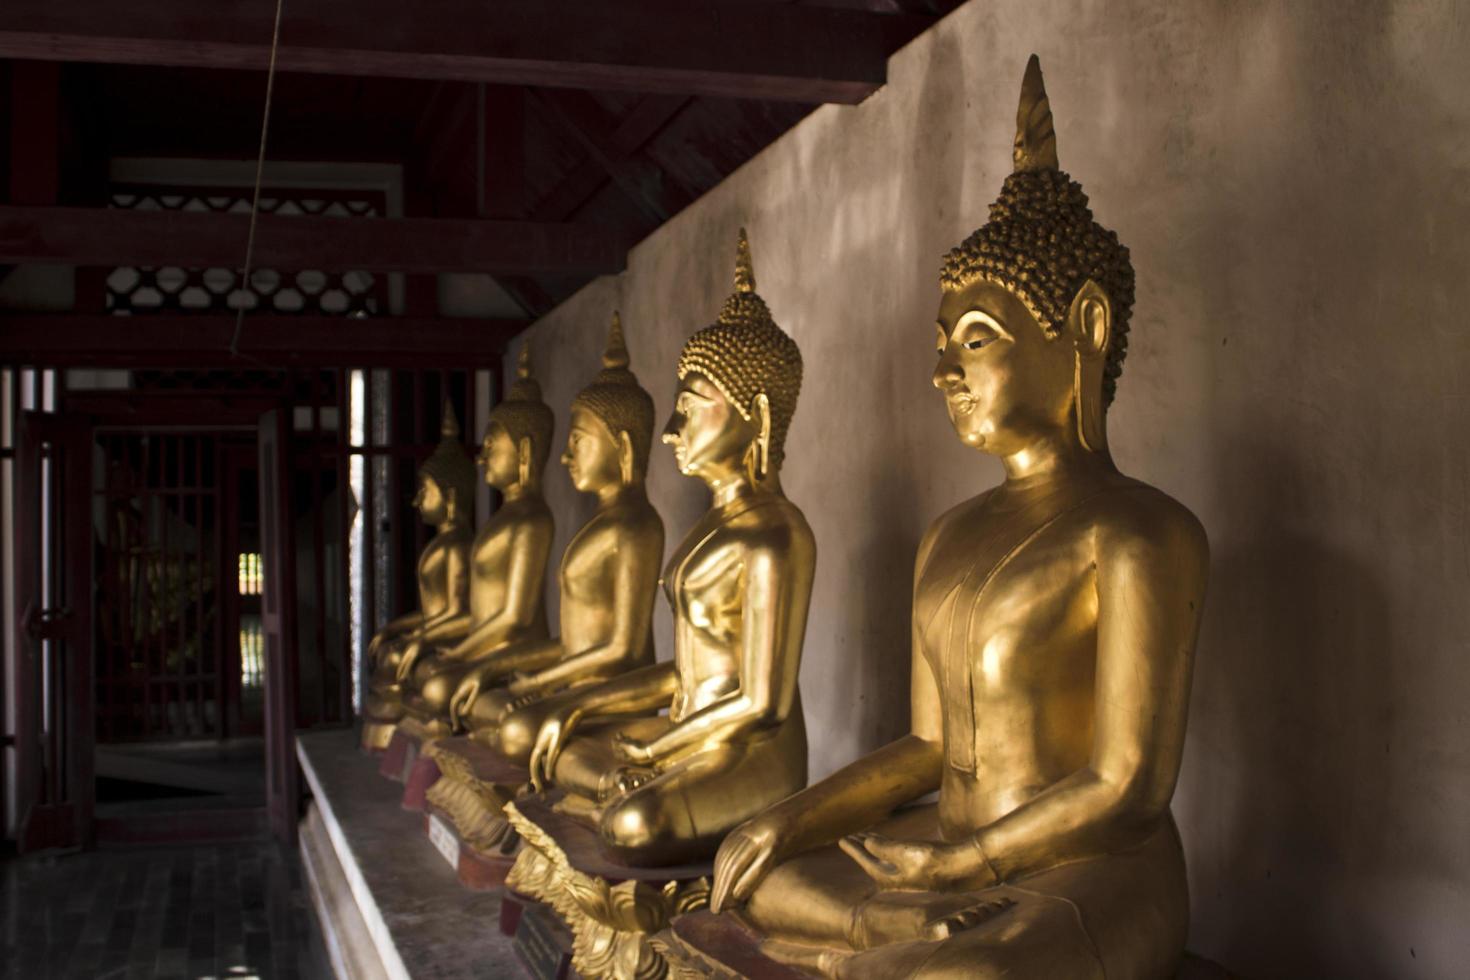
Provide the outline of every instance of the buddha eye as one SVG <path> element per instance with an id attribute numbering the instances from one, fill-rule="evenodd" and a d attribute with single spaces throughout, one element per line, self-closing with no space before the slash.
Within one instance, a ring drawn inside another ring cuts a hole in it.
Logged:
<path id="1" fill-rule="evenodd" d="M 963 343 L 963 347 L 969 350 L 977 350 L 982 348 L 991 342 L 995 338 L 976 338 Z"/>

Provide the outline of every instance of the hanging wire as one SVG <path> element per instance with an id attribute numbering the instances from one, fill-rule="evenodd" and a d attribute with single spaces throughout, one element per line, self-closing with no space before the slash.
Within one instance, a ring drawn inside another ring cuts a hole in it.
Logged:
<path id="1" fill-rule="evenodd" d="M 268 132 L 272 105 L 283 4 L 284 0 L 276 0 L 274 20 L 266 83 L 266 90 L 253 189 L 244 262 L 241 273 L 240 286 L 241 291 L 248 291 L 252 266 Z M 244 324 L 246 305 L 242 300 L 236 311 L 236 319 L 229 350 L 232 357 L 241 357 L 238 347 Z"/>

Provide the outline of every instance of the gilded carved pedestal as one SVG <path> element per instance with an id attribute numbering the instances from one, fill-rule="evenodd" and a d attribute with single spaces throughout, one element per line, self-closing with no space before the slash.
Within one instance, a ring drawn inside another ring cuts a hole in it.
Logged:
<path id="1" fill-rule="evenodd" d="M 587 977 L 609 977 L 618 980 L 655 980 L 670 973 L 663 945 L 657 936 L 678 915 L 707 907 L 709 891 L 709 864 L 660 868 L 636 868 L 616 866 L 601 855 L 595 835 L 583 825 L 554 812 L 549 796 L 532 796 L 506 805 L 505 812 L 513 829 L 521 836 L 521 848 L 506 883 L 510 888 L 553 907 L 573 933 L 572 963 L 578 972 Z"/>

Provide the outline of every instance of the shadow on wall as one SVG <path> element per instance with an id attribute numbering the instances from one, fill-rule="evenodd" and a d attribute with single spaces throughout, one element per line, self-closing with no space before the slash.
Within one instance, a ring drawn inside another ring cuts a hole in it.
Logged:
<path id="1" fill-rule="evenodd" d="M 1345 924 L 1331 914 L 1336 888 L 1360 888 L 1402 872 L 1386 850 L 1362 846 L 1388 837 L 1393 813 L 1405 804 L 1399 778 L 1407 759 L 1395 754 L 1388 738 L 1401 681 L 1392 652 L 1393 614 L 1378 571 L 1319 538 L 1310 537 L 1267 516 L 1281 511 L 1282 500 L 1302 500 L 1322 489 L 1293 465 L 1291 455 L 1238 447 L 1226 457 L 1243 471 L 1263 475 L 1253 496 L 1236 501 L 1237 512 L 1264 518 L 1215 558 L 1196 689 L 1196 725 L 1218 777 L 1200 802 L 1209 810 L 1199 821 L 1219 837 L 1206 843 L 1211 859 L 1190 868 L 1196 891 L 1196 917 L 1212 922 L 1211 949 L 1238 951 L 1226 962 L 1251 977 L 1319 975 L 1341 944 Z M 1354 975 L 1390 976 L 1399 964 L 1358 962 Z M 1303 914 L 1283 918 L 1281 910 L 1294 907 Z"/>
<path id="2" fill-rule="evenodd" d="M 927 131 L 921 114 L 886 116 L 903 129 L 867 135 L 909 148 L 896 173 L 869 169 L 867 186 L 847 188 L 830 232 L 834 253 L 805 271 L 842 305 L 809 307 L 829 323 L 787 324 L 802 343 L 806 366 L 804 419 L 799 408 L 797 425 L 816 427 L 824 417 L 841 420 L 824 438 L 823 454 L 840 454 L 828 467 L 811 458 L 794 462 L 821 472 L 805 475 L 806 489 L 794 498 L 819 527 L 817 581 L 803 674 L 805 684 L 824 683 L 830 692 L 807 701 L 810 727 L 830 730 L 812 736 L 814 779 L 910 731 L 911 612 L 913 563 L 928 520 L 984 488 L 984 479 L 934 509 L 930 506 L 934 462 L 924 448 L 949 439 L 957 455 L 971 452 L 959 446 L 931 383 L 933 324 L 892 312 L 938 309 L 938 274 L 960 197 L 966 168 L 960 134 Z M 923 70 L 917 105 L 963 119 L 967 87 L 956 37 L 940 37 Z M 855 523 L 837 526 L 817 512 L 824 501 L 810 489 L 840 478 Z M 827 182 L 826 156 L 803 153 L 792 187 L 817 189 Z M 896 216 L 919 231 L 895 238 L 874 232 Z M 892 275 L 881 283 L 854 280 L 851 269 L 886 268 Z M 833 376 L 838 365 L 857 359 L 861 375 Z M 845 555 L 831 544 L 835 534 L 850 539 Z M 915 248 L 913 242 L 943 244 Z"/>
<path id="3" fill-rule="evenodd" d="M 1194 379 L 1208 390 L 1202 442 L 1213 464 L 1193 488 L 1213 503 L 1204 515 L 1216 554 L 1197 666 L 1188 755 L 1178 803 L 1191 863 L 1195 948 L 1258 980 L 1276 977 L 1455 976 L 1464 972 L 1467 844 L 1464 782 L 1464 628 L 1466 469 L 1462 433 L 1466 421 L 1463 373 L 1470 365 L 1463 327 L 1465 239 L 1446 229 L 1465 217 L 1462 95 L 1430 35 L 1432 5 L 1378 1 L 1341 7 L 1328 29 L 1321 18 L 1273 8 L 1272 56 L 1242 74 L 1267 105 L 1222 92 L 1232 120 L 1260 111 L 1248 140 L 1234 145 L 1192 240 L 1193 287 L 1221 351 L 1215 374 Z M 1226 36 L 1251 33 L 1233 22 Z"/>

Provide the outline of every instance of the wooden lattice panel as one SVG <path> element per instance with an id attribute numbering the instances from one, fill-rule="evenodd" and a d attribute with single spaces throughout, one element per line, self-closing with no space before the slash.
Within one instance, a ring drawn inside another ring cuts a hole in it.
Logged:
<path id="1" fill-rule="evenodd" d="M 387 299 L 384 279 L 362 270 L 332 273 L 315 270 L 253 269 L 248 284 L 242 283 L 239 268 L 115 267 L 106 278 L 108 311 L 122 316 L 134 313 L 229 313 L 241 309 L 258 313 L 363 316 L 386 313 Z M 185 189 L 139 185 L 115 185 L 109 194 L 110 207 L 141 210 L 169 210 L 249 214 L 251 196 L 249 190 Z M 296 215 L 356 218 L 382 217 L 385 209 L 383 194 L 375 192 L 311 190 L 261 193 L 260 213 L 283 216 Z"/>

